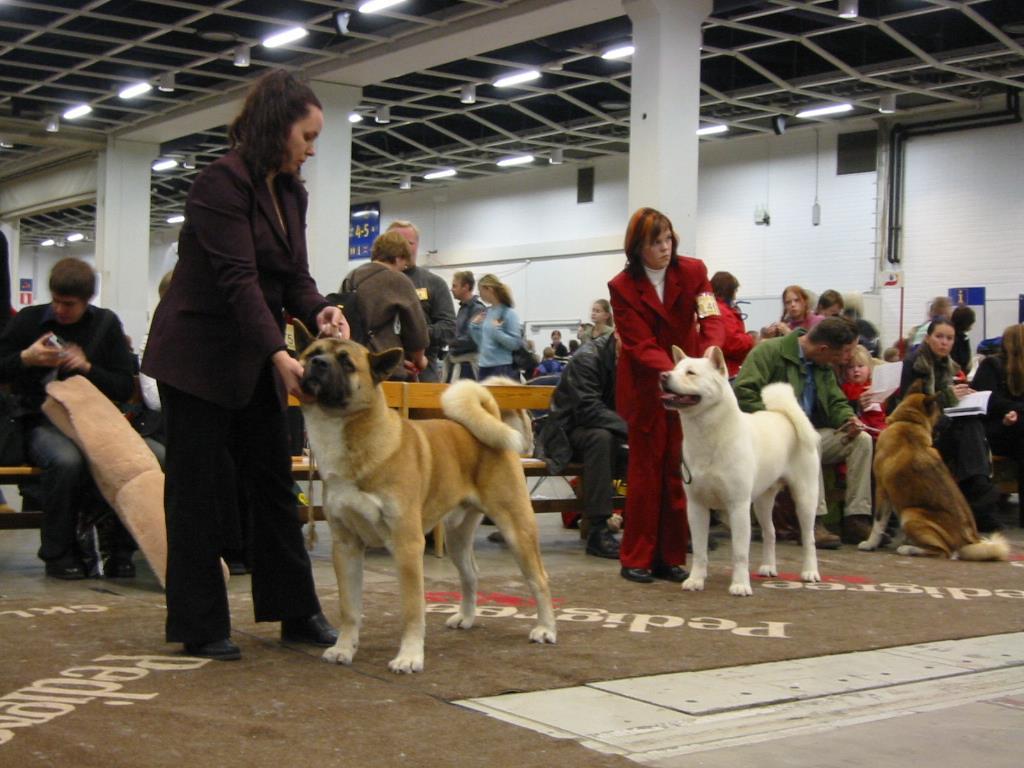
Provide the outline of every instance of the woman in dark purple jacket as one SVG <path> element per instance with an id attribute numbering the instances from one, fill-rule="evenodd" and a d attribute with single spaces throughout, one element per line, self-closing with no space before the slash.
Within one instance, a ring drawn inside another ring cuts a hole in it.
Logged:
<path id="1" fill-rule="evenodd" d="M 166 640 L 184 643 L 187 654 L 222 660 L 238 659 L 241 651 L 230 639 L 229 606 L 219 558 L 225 456 L 230 456 L 244 485 L 251 489 L 253 528 L 252 590 L 256 621 L 282 620 L 282 639 L 331 646 L 337 635 L 321 614 L 296 512 L 285 418 L 288 392 L 298 396 L 302 366 L 287 353 L 283 332 L 285 311 L 324 333 L 348 335 L 343 316 L 319 294 L 309 273 L 305 239 L 306 194 L 298 174 L 323 126 L 322 109 L 313 91 L 281 70 L 263 76 L 250 92 L 241 113 L 230 128 L 232 150 L 197 176 L 189 193 L 173 280 L 155 312 L 142 369 L 159 382 L 167 433 L 165 497 L 168 543 Z"/>

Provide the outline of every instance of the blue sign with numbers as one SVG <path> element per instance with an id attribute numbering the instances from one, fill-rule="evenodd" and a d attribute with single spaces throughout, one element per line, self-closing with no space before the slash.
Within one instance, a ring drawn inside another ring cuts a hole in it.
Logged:
<path id="1" fill-rule="evenodd" d="M 350 261 L 370 258 L 372 245 L 380 232 L 380 206 L 379 202 L 351 205 L 350 214 L 349 249 L 348 256 Z"/>

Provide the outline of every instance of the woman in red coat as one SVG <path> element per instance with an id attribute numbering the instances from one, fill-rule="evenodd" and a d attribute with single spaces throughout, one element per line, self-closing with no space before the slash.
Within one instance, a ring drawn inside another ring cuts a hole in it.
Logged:
<path id="1" fill-rule="evenodd" d="M 726 363 L 730 381 L 736 376 L 743 361 L 754 345 L 754 337 L 746 331 L 743 317 L 734 304 L 739 284 L 738 279 L 729 272 L 719 271 L 712 276 L 711 283 L 723 321 L 724 331 L 724 339 L 722 350 Z"/>
<path id="2" fill-rule="evenodd" d="M 625 237 L 626 268 L 609 283 L 611 301 L 622 346 L 617 373 L 617 409 L 627 422 L 629 451 L 626 523 L 620 551 L 621 575 L 628 580 L 646 584 L 657 578 L 678 582 L 684 581 L 688 534 L 681 471 L 682 432 L 678 415 L 661 407 L 660 373 L 674 367 L 670 352 L 674 344 L 691 356 L 701 355 L 707 346 L 723 344 L 724 334 L 721 317 L 702 260 L 676 255 L 678 241 L 669 218 L 652 208 L 641 208 L 631 217 Z"/>

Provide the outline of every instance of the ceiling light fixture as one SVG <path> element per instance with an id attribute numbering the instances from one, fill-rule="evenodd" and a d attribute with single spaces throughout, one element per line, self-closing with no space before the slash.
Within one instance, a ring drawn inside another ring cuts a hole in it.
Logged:
<path id="1" fill-rule="evenodd" d="M 528 164 L 533 162 L 535 158 L 532 154 L 527 154 L 525 155 L 511 156 L 499 159 L 496 163 L 497 166 L 502 167 L 509 167 Z"/>
<path id="2" fill-rule="evenodd" d="M 274 48 L 282 46 L 300 39 L 304 37 L 309 33 L 303 27 L 293 27 L 269 36 L 262 41 L 262 45 L 267 48 Z"/>
<path id="3" fill-rule="evenodd" d="M 896 94 L 892 93 L 880 95 L 878 106 L 878 111 L 883 114 L 893 114 L 896 110 Z"/>
<path id="4" fill-rule="evenodd" d="M 552 150 L 549 157 L 549 164 L 554 165 L 558 165 L 563 164 L 564 160 L 564 152 L 562 148 L 557 148 Z"/>
<path id="5" fill-rule="evenodd" d="M 190 170 L 196 168 L 196 154 L 186 154 L 181 164 L 182 168 Z"/>
<path id="6" fill-rule="evenodd" d="M 374 118 L 375 123 L 380 124 L 387 124 L 391 122 L 390 111 L 390 107 L 387 105 L 381 105 L 376 108 Z"/>
<path id="7" fill-rule="evenodd" d="M 59 131 L 59 119 L 58 115 L 54 114 L 44 118 L 43 125 L 46 132 L 55 133 Z"/>
<path id="8" fill-rule="evenodd" d="M 433 180 L 451 177 L 456 175 L 457 171 L 451 168 L 447 168 L 431 172 L 423 175 L 424 180 Z"/>
<path id="9" fill-rule="evenodd" d="M 400 190 L 410 190 L 412 187 L 412 176 L 406 175 L 400 180 L 399 185 Z"/>
<path id="10" fill-rule="evenodd" d="M 74 232 L 67 235 L 66 240 L 68 242 L 76 242 L 84 240 L 84 234 L 78 232 Z"/>
<path id="11" fill-rule="evenodd" d="M 472 104 L 476 103 L 476 88 L 475 84 L 469 83 L 464 85 L 461 87 L 460 98 L 460 102 L 464 104 Z"/>
<path id="12" fill-rule="evenodd" d="M 176 87 L 175 72 L 165 72 L 159 78 L 157 87 L 160 92 L 173 92 Z"/>
<path id="13" fill-rule="evenodd" d="M 178 159 L 167 157 L 165 158 L 159 158 L 152 164 L 151 169 L 158 172 L 172 169 L 178 166 Z"/>
<path id="14" fill-rule="evenodd" d="M 349 12 L 340 11 L 334 13 L 333 17 L 335 26 L 338 34 L 343 35 L 348 34 L 348 28 L 351 16 Z"/>
<path id="15" fill-rule="evenodd" d="M 375 13 L 403 2 L 406 0 L 368 0 L 358 7 L 358 11 L 361 13 Z"/>
<path id="16" fill-rule="evenodd" d="M 528 70 L 519 72 L 496 79 L 492 84 L 496 87 L 508 87 L 535 80 L 541 77 L 541 73 L 537 70 Z"/>
<path id="17" fill-rule="evenodd" d="M 63 118 L 67 120 L 73 120 L 86 115 L 92 112 L 92 107 L 86 104 L 81 104 L 68 109 L 68 110 L 63 113 Z"/>
<path id="18" fill-rule="evenodd" d="M 838 17 L 848 19 L 857 18 L 859 14 L 859 5 L 858 0 L 839 0 L 838 7 Z"/>
<path id="19" fill-rule="evenodd" d="M 241 68 L 248 68 L 251 64 L 251 46 L 247 44 L 240 44 L 234 49 L 233 66 Z"/>
<path id="20" fill-rule="evenodd" d="M 5 140 L 0 140 L 0 149 L 14 149 L 14 144 Z"/>
<path id="21" fill-rule="evenodd" d="M 836 104 L 825 106 L 812 108 L 801 111 L 796 114 L 796 118 L 809 118 L 848 112 L 853 110 L 853 105 L 848 103 Z"/>
<path id="22" fill-rule="evenodd" d="M 144 94 L 153 89 L 149 82 L 138 82 L 122 89 L 118 94 L 120 99 L 131 99 Z"/>
<path id="23" fill-rule="evenodd" d="M 361 122 L 363 119 L 362 115 L 356 112 L 352 112 L 348 114 L 348 121 L 353 124 Z"/>
<path id="24" fill-rule="evenodd" d="M 47 238 L 49 239 L 43 240 L 40 244 L 40 246 L 45 247 L 50 247 L 55 245 L 56 241 L 51 238 Z"/>
<path id="25" fill-rule="evenodd" d="M 601 55 L 601 59 L 612 60 L 626 58 L 632 56 L 635 51 L 635 47 L 631 44 L 623 44 L 605 50 Z"/>
<path id="26" fill-rule="evenodd" d="M 165 220 L 169 224 L 174 224 L 183 223 L 185 220 L 185 216 L 181 214 L 177 214 L 169 217 Z"/>
<path id="27" fill-rule="evenodd" d="M 701 136 L 711 135 L 723 133 L 729 131 L 729 126 L 722 124 L 718 124 L 716 125 L 711 125 L 700 128 L 696 130 L 696 135 Z"/>

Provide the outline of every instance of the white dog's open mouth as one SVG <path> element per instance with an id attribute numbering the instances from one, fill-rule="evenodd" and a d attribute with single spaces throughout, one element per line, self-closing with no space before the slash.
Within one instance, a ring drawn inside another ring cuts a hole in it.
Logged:
<path id="1" fill-rule="evenodd" d="M 681 409 L 690 407 L 699 403 L 701 399 L 699 395 L 683 395 L 667 392 L 663 392 L 661 398 L 663 407 L 670 409 Z"/>

